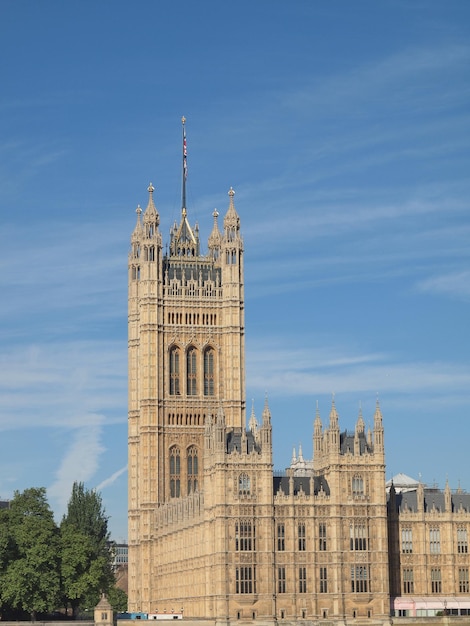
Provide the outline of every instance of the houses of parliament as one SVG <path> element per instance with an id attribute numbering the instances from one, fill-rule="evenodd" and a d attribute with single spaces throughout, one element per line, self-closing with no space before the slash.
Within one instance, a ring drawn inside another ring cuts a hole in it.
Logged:
<path id="1" fill-rule="evenodd" d="M 333 399 L 328 416 L 312 415 L 313 460 L 305 461 L 300 453 L 281 476 L 273 471 L 271 414 L 267 397 L 260 417 L 246 404 L 245 389 L 244 247 L 233 188 L 228 192 L 228 207 L 222 219 L 215 210 L 206 248 L 202 249 L 198 225 L 191 226 L 186 204 L 186 139 L 183 121 L 183 186 L 181 216 L 171 229 L 168 245 L 164 250 L 153 186 L 148 187 L 148 202 L 144 212 L 139 206 L 128 259 L 128 308 L 129 402 L 128 426 L 129 482 L 129 611 L 153 614 L 183 614 L 185 619 L 231 624 L 238 621 L 331 623 L 352 621 L 382 624 L 401 616 L 470 614 L 468 537 L 470 524 L 470 495 L 447 486 L 443 492 L 406 479 L 386 485 L 384 427 L 378 401 L 368 430 L 361 412 L 347 430 L 342 425 Z"/>

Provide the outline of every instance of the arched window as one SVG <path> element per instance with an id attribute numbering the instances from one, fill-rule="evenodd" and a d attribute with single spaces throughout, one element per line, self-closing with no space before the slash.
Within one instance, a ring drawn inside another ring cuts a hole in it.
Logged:
<path id="1" fill-rule="evenodd" d="M 169 379 L 170 387 L 170 395 L 180 395 L 180 350 L 175 346 L 170 349 L 170 369 L 170 381 Z"/>
<path id="2" fill-rule="evenodd" d="M 196 446 L 191 446 L 187 452 L 187 478 L 188 494 L 198 490 L 198 454 Z"/>
<path id="3" fill-rule="evenodd" d="M 204 353 L 204 396 L 213 396 L 215 387 L 214 380 L 215 358 L 215 351 L 211 348 L 207 348 Z"/>
<path id="4" fill-rule="evenodd" d="M 364 494 L 364 483 L 363 478 L 359 475 L 355 475 L 352 479 L 352 492 L 353 496 L 365 495 Z"/>
<path id="5" fill-rule="evenodd" d="M 187 395 L 197 395 L 197 352 L 195 348 L 191 346 L 187 353 Z"/>
<path id="6" fill-rule="evenodd" d="M 249 495 L 251 490 L 251 484 L 250 477 L 246 474 L 244 473 L 239 476 L 239 483 L 238 488 L 239 494 L 244 495 Z"/>
<path id="7" fill-rule="evenodd" d="M 180 477 L 181 473 L 180 460 L 180 449 L 176 446 L 172 446 L 170 449 L 170 454 L 169 458 L 170 464 L 170 497 L 174 498 L 180 496 Z"/>

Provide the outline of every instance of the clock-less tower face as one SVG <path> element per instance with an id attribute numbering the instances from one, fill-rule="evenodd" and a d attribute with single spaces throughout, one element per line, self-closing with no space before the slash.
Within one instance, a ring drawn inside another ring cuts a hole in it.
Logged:
<path id="1" fill-rule="evenodd" d="M 203 443 L 204 425 L 209 414 L 214 420 L 219 407 L 223 407 L 227 426 L 241 428 L 245 423 L 245 381 L 243 267 L 243 251 L 239 219 L 234 206 L 234 193 L 231 189 L 229 205 L 224 221 L 223 233 L 219 230 L 217 210 L 213 214 L 213 227 L 209 238 L 207 254 L 201 253 L 198 227 L 190 227 L 186 209 L 182 208 L 181 221 L 171 229 L 168 253 L 164 255 L 159 225 L 159 216 L 153 198 L 154 188 L 150 184 L 148 205 L 142 217 L 139 207 L 137 224 L 132 237 L 129 264 L 129 485 L 130 509 L 136 512 L 144 506 L 148 508 L 169 500 L 186 495 L 197 488 L 203 471 Z"/>

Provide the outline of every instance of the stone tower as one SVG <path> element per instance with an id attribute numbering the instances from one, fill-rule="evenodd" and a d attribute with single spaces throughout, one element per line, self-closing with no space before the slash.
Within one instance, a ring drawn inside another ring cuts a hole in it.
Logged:
<path id="1" fill-rule="evenodd" d="M 164 254 L 153 185 L 148 186 L 149 199 L 145 212 L 137 208 L 137 222 L 132 235 L 128 263 L 128 319 L 129 385 L 128 445 L 129 465 L 129 595 L 136 607 L 150 602 L 149 581 L 153 515 L 158 507 L 172 500 L 186 497 L 200 490 L 204 475 L 204 446 L 205 424 L 217 423 L 217 412 L 223 412 L 225 428 L 240 430 L 245 423 L 245 381 L 243 243 L 240 231 L 240 221 L 234 205 L 234 190 L 229 191 L 229 205 L 223 223 L 223 231 L 219 229 L 217 209 L 213 213 L 213 227 L 208 241 L 207 254 L 201 251 L 198 225 L 190 226 L 186 204 L 186 137 L 183 117 L 183 174 L 181 219 L 171 227 L 168 252 Z"/>
<path id="2" fill-rule="evenodd" d="M 372 429 L 366 430 L 361 410 L 353 431 L 341 431 L 334 399 L 327 424 L 323 425 L 318 409 L 313 424 L 313 459 L 306 460 L 301 448 L 286 472 L 273 472 L 271 412 L 266 398 L 259 423 L 253 405 L 247 429 L 245 397 L 245 357 L 243 247 L 233 188 L 229 192 L 228 208 L 220 227 L 218 211 L 214 209 L 212 229 L 203 253 L 197 224 L 191 226 L 186 205 L 186 138 L 183 120 L 182 202 L 180 219 L 171 227 L 167 252 L 163 249 L 159 215 L 154 200 L 154 187 L 150 184 L 146 210 L 138 208 L 129 257 L 129 417 L 128 421 L 129 479 L 129 611 L 157 616 L 183 614 L 186 620 L 208 619 L 212 625 L 234 623 L 241 620 L 273 624 L 280 620 L 332 620 L 345 623 L 347 618 L 375 620 L 379 625 L 388 619 L 389 600 L 384 438 L 381 410 L 377 402 Z"/>

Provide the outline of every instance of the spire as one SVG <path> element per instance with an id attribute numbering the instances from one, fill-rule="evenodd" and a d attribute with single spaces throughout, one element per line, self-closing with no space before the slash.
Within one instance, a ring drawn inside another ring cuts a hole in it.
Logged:
<path id="1" fill-rule="evenodd" d="M 448 480 L 447 476 L 446 481 L 444 493 L 445 499 L 445 509 L 448 513 L 452 511 L 452 495 L 450 487 Z"/>
<path id="2" fill-rule="evenodd" d="M 145 231 L 145 238 L 152 238 L 155 236 L 159 223 L 159 215 L 155 206 L 153 198 L 153 193 L 155 189 L 151 182 L 148 187 L 149 197 L 148 203 L 144 213 L 143 220 Z"/>
<path id="3" fill-rule="evenodd" d="M 379 452 L 377 451 L 384 452 L 384 437 L 383 420 L 378 397 L 377 395 L 376 408 L 374 416 L 374 451 Z"/>
<path id="4" fill-rule="evenodd" d="M 339 419 L 335 404 L 335 399 L 333 393 L 332 400 L 332 404 L 330 412 L 329 420 L 328 439 L 328 447 L 330 453 L 334 452 L 335 453 L 339 452 L 340 445 L 339 424 Z"/>
<path id="5" fill-rule="evenodd" d="M 238 233 L 240 226 L 240 219 L 236 211 L 234 204 L 234 198 L 235 192 L 231 186 L 228 194 L 230 199 L 229 202 L 229 207 L 225 216 L 224 221 L 224 229 L 227 237 L 231 240 L 231 234 L 233 238 L 236 232 Z"/>
<path id="6" fill-rule="evenodd" d="M 140 271 L 139 267 L 141 255 L 141 247 L 143 235 L 143 229 L 141 219 L 142 210 L 139 204 L 136 210 L 137 218 L 136 225 L 133 232 L 131 236 L 131 249 L 129 253 L 129 259 L 133 261 L 133 267 L 132 272 L 135 278 Z"/>
<path id="7" fill-rule="evenodd" d="M 356 425 L 356 432 L 357 434 L 364 433 L 365 429 L 365 425 L 362 412 L 362 407 L 360 404 L 358 419 Z"/>
<path id="8" fill-rule="evenodd" d="M 271 415 L 268 402 L 268 398 L 267 393 L 265 399 L 265 404 L 263 409 L 262 418 L 263 425 L 270 425 L 271 423 Z"/>
<path id="9" fill-rule="evenodd" d="M 382 415 L 378 396 L 377 394 L 376 404 L 376 408 L 374 416 L 374 424 L 377 423 L 378 425 L 382 425 Z"/>
<path id="10" fill-rule="evenodd" d="M 262 414 L 262 424 L 259 432 L 260 436 L 260 440 L 263 452 L 265 458 L 272 462 L 272 436 L 271 415 L 268 403 L 268 398 L 266 393 L 264 408 Z"/>
<path id="11" fill-rule="evenodd" d="M 330 423 L 329 422 L 330 428 L 338 428 L 339 424 L 338 419 L 338 415 L 335 404 L 335 397 L 333 393 L 332 399 L 332 403 L 329 417 Z"/>
<path id="12" fill-rule="evenodd" d="M 291 462 L 291 466 L 295 464 L 296 464 L 297 460 L 296 451 L 295 445 L 293 448 Z"/>
<path id="13" fill-rule="evenodd" d="M 316 406 L 316 410 L 314 422 L 314 434 L 321 434 L 322 428 L 322 424 L 319 410 L 318 401 L 317 399 Z"/>
<path id="14" fill-rule="evenodd" d="M 131 241 L 134 242 L 140 240 L 140 239 L 142 235 L 142 225 L 141 218 L 142 210 L 139 204 L 136 209 L 137 218 L 136 225 L 132 234 Z"/>
<path id="15" fill-rule="evenodd" d="M 255 414 L 254 409 L 254 400 L 252 400 L 252 407 L 251 414 L 249 422 L 249 430 L 254 434 L 252 435 L 256 436 L 258 425 Z"/>
<path id="16" fill-rule="evenodd" d="M 313 437 L 314 445 L 313 444 L 314 452 L 314 461 L 318 461 L 317 455 L 321 454 L 322 446 L 322 424 L 319 410 L 318 401 L 317 399 L 316 406 L 316 412 L 314 422 L 314 433 Z"/>
<path id="17" fill-rule="evenodd" d="M 208 242 L 208 246 L 209 252 L 213 259 L 216 261 L 220 254 L 220 249 L 222 238 L 218 225 L 218 218 L 219 214 L 216 208 L 212 214 L 214 219 L 212 231 L 209 237 Z"/>

